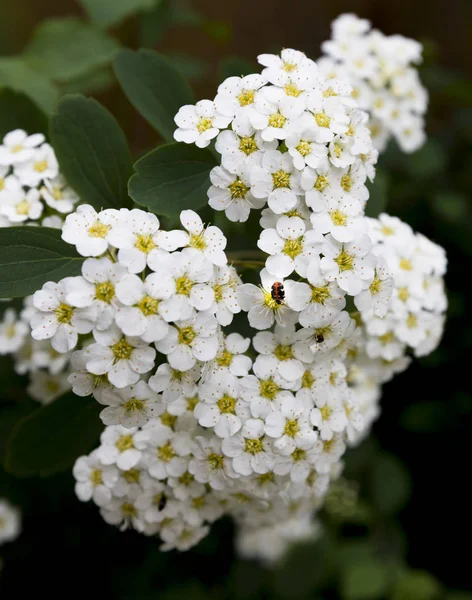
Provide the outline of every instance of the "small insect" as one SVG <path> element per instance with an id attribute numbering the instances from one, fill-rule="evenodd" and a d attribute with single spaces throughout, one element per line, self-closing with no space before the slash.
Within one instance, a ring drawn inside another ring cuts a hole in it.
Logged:
<path id="1" fill-rule="evenodd" d="M 271 296 L 279 306 L 281 304 L 284 302 L 285 298 L 285 290 L 283 284 L 279 282 L 274 282 L 271 287 Z"/>
<path id="2" fill-rule="evenodd" d="M 316 343 L 323 343 L 325 338 L 324 337 L 322 333 L 318 333 L 317 335 L 316 333 L 315 339 Z"/>
<path id="3" fill-rule="evenodd" d="M 158 510 L 161 511 L 164 509 L 167 503 L 167 499 L 165 495 L 161 493 L 161 497 L 158 504 Z"/>

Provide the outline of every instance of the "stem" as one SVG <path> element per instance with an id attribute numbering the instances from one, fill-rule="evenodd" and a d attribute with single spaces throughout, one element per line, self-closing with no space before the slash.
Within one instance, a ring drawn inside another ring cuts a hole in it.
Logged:
<path id="1" fill-rule="evenodd" d="M 259 269 L 260 267 L 264 267 L 265 263 L 263 261 L 253 260 L 246 260 L 238 259 L 234 260 L 235 259 L 231 260 L 231 264 L 234 266 L 242 266 L 240 267 Z"/>

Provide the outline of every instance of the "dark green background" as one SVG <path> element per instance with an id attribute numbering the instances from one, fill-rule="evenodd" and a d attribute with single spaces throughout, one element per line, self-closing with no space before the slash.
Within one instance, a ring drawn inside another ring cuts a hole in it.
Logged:
<path id="1" fill-rule="evenodd" d="M 472 595 L 451 591 L 472 589 L 468 546 L 472 535 L 470 513 L 470 432 L 472 425 L 472 400 L 470 389 L 472 333 L 467 309 L 470 305 L 472 237 L 471 218 L 472 165 L 471 3 L 467 0 L 391 1 L 242 0 L 231 3 L 202 0 L 192 3 L 202 16 L 193 25 L 168 25 L 156 46 L 162 52 L 181 56 L 198 97 L 211 97 L 220 79 L 221 58 L 235 56 L 254 61 L 256 54 L 294 46 L 316 59 L 320 42 L 329 37 L 329 22 L 342 12 L 351 11 L 369 19 L 386 34 L 399 33 L 419 39 L 425 44 L 425 63 L 420 73 L 432 96 L 427 127 L 429 138 L 425 147 L 412 156 L 402 155 L 393 147 L 381 158 L 372 200 L 446 248 L 450 262 L 446 280 L 450 305 L 444 342 L 432 356 L 419 360 L 385 387 L 382 414 L 369 441 L 348 455 L 347 479 L 359 482 L 359 500 L 354 506 L 340 490 L 324 512 L 327 534 L 319 544 L 297 548 L 287 561 L 271 572 L 235 558 L 232 543 L 231 522 L 221 521 L 203 543 L 189 553 L 160 554 L 156 541 L 131 532 L 121 533 L 104 524 L 95 506 L 80 504 L 75 497 L 70 473 L 41 480 L 18 480 L 3 473 L 0 478 L 0 496 L 7 495 L 24 510 L 24 530 L 18 542 L 0 548 L 4 564 L 0 579 L 0 596 L 8 600 L 31 589 L 54 598 L 76 593 L 114 598 L 215 598 L 314 598 L 421 600 L 435 597 L 457 600 L 472 599 Z M 18 0 L 14 3 L 0 0 L 0 54 L 19 53 L 39 21 L 52 15 L 82 14 L 73 0 Z M 98 95 L 124 126 L 134 157 L 157 144 L 157 135 L 136 114 L 117 87 Z M 139 23 L 131 18 L 113 31 L 124 44 L 137 48 Z M 356 577 L 383 580 L 377 590 L 353 592 Z M 10 380 L 2 387 L 19 392 L 20 381 Z M 1 360 L 2 378 L 11 367 L 8 360 Z M 10 393 L 3 398 L 6 407 L 13 398 Z M 0 421 L 0 442 L 6 438 Z"/>

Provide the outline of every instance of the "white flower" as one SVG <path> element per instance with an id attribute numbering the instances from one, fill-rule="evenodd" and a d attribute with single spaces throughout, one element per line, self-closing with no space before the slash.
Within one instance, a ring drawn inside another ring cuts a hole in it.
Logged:
<path id="1" fill-rule="evenodd" d="M 30 331 L 28 325 L 22 321 L 18 319 L 15 310 L 11 308 L 7 308 L 0 323 L 0 355 L 13 353 L 19 350 L 24 343 L 26 338 Z"/>
<path id="2" fill-rule="evenodd" d="M 265 203 L 265 199 L 255 198 L 251 192 L 250 169 L 243 167 L 233 173 L 228 171 L 222 167 L 214 167 L 210 173 L 210 178 L 212 185 L 208 191 L 209 203 L 210 207 L 217 211 L 224 210 L 227 218 L 233 222 L 245 222 L 249 217 L 251 209 L 259 209 L 263 207 Z"/>
<path id="3" fill-rule="evenodd" d="M 234 267 L 230 266 L 215 267 L 213 271 L 213 276 L 207 284 L 213 288 L 215 301 L 213 305 L 209 310 L 214 313 L 220 325 L 225 326 L 229 325 L 233 321 L 233 316 L 241 311 L 237 296 L 237 287 L 242 283 Z"/>
<path id="4" fill-rule="evenodd" d="M 178 128 L 174 133 L 175 140 L 179 142 L 194 143 L 200 148 L 204 148 L 209 145 L 210 141 L 218 135 L 219 130 L 227 127 L 231 119 L 219 113 L 216 108 L 214 102 L 207 100 L 201 100 L 194 105 L 188 105 L 181 107 L 174 119 Z"/>
<path id="5" fill-rule="evenodd" d="M 0 165 L 4 166 L 17 165 L 29 160 L 35 155 L 35 148 L 44 142 L 44 137 L 41 133 L 28 136 L 24 130 L 17 129 L 9 133 L 4 137 L 2 146 L 0 146 Z"/>
<path id="6" fill-rule="evenodd" d="M 251 368 L 252 362 L 250 358 L 244 354 L 249 348 L 250 342 L 250 338 L 245 338 L 238 333 L 232 333 L 222 337 L 219 349 L 214 361 L 211 366 L 211 370 L 212 374 L 220 372 L 226 375 L 230 373 L 235 376 L 246 376 Z"/>
<path id="7" fill-rule="evenodd" d="M 324 440 L 320 445 L 318 454 L 315 458 L 315 467 L 317 471 L 322 474 L 329 473 L 334 464 L 339 461 L 340 457 L 344 454 L 346 448 L 342 434 L 334 434 L 330 440 Z"/>
<path id="8" fill-rule="evenodd" d="M 40 200 L 39 193 L 37 189 L 32 188 L 26 192 L 22 191 L 15 191 L 8 195 L 3 201 L 0 207 L 0 213 L 8 218 L 11 223 L 21 223 L 29 219 L 34 220 L 39 219 L 43 211 L 43 205 Z"/>
<path id="9" fill-rule="evenodd" d="M 303 405 L 292 396 L 288 398 L 284 398 L 281 404 L 275 403 L 275 410 L 269 413 L 265 418 L 265 433 L 270 437 L 275 439 L 274 447 L 284 454 L 290 454 L 294 451 L 296 447 L 307 449 L 312 448 L 318 437 L 317 433 L 314 431 L 309 422 L 308 415 L 304 409 Z"/>
<path id="10" fill-rule="evenodd" d="M 295 207 L 297 203 L 297 195 L 302 193 L 299 183 L 299 177 L 298 172 L 294 167 L 291 156 L 287 153 L 283 154 L 278 151 L 270 151 L 263 154 L 261 167 L 255 166 L 251 169 L 251 191 L 254 197 L 263 199 L 267 198 L 268 205 L 277 215 L 288 211 Z"/>
<path id="11" fill-rule="evenodd" d="M 137 502 L 140 492 L 136 489 L 126 496 L 121 498 L 112 498 L 112 500 L 101 508 L 100 512 L 106 523 L 113 525 L 120 525 L 120 531 L 124 531 L 131 526 L 138 531 L 142 532 L 146 531 L 146 526 L 143 513 L 137 506 Z"/>
<path id="12" fill-rule="evenodd" d="M 112 498 L 112 490 L 118 480 L 119 474 L 118 469 L 113 465 L 103 465 L 97 456 L 97 452 L 95 451 L 89 455 L 78 458 L 75 463 L 73 469 L 74 478 L 76 479 L 75 490 L 77 496 L 81 501 L 86 502 L 92 499 L 99 506 L 103 506 L 109 503 Z"/>
<path id="13" fill-rule="evenodd" d="M 342 311 L 328 324 L 314 328 L 305 327 L 299 331 L 300 340 L 305 340 L 313 342 L 310 347 L 313 352 L 324 352 L 333 349 L 340 345 L 343 341 L 347 339 L 351 332 L 356 327 L 355 322 L 346 311 Z"/>
<path id="14" fill-rule="evenodd" d="M 68 186 L 63 176 L 59 174 L 58 176 L 53 179 L 45 179 L 43 185 L 40 190 L 42 198 L 43 198 L 48 206 L 63 214 L 71 213 L 75 204 L 79 201 L 79 197 L 72 188 Z"/>
<path id="15" fill-rule="evenodd" d="M 220 114 L 233 118 L 246 108 L 254 103 L 256 97 L 257 91 L 265 85 L 267 81 L 266 78 L 258 74 L 253 74 L 243 77 L 229 77 L 219 85 L 217 94 L 214 101 L 216 109 Z"/>
<path id="16" fill-rule="evenodd" d="M 0 545 L 6 542 L 10 542 L 17 538 L 21 531 L 21 516 L 19 510 L 11 505 L 8 501 L 2 498 L 0 501 Z"/>
<path id="17" fill-rule="evenodd" d="M 344 195 L 340 198 L 326 198 L 324 210 L 311 215 L 311 221 L 314 229 L 322 234 L 330 233 L 336 241 L 343 243 L 350 242 L 360 238 L 367 230 L 367 223 L 362 213 L 363 207 L 361 201 L 350 195 Z"/>
<path id="18" fill-rule="evenodd" d="M 259 93 L 254 104 L 254 107 L 250 107 L 247 112 L 248 119 L 253 127 L 257 130 L 261 131 L 261 136 L 264 141 L 270 142 L 276 139 L 281 140 L 286 139 L 290 132 L 291 125 L 302 113 L 305 107 L 304 102 L 302 98 L 288 97 L 282 89 L 274 87 L 265 87 Z"/>
<path id="19" fill-rule="evenodd" d="M 333 397 L 329 398 L 325 396 L 319 396 L 316 401 L 316 406 L 311 412 L 310 417 L 312 425 L 318 428 L 320 432 L 321 439 L 326 440 L 331 440 L 335 432 L 339 433 L 345 430 L 348 424 L 344 406 L 339 400 Z"/>
<path id="20" fill-rule="evenodd" d="M 168 335 L 162 340 L 156 343 L 157 350 L 167 355 L 167 359 L 171 367 L 182 371 L 186 371 L 194 366 L 197 360 L 205 362 L 209 361 L 215 358 L 218 350 L 218 340 L 216 334 L 217 333 L 218 323 L 214 317 L 206 313 L 197 313 L 191 320 L 180 321 L 174 327 L 170 326 Z"/>
<path id="21" fill-rule="evenodd" d="M 156 425 L 149 430 L 149 440 L 148 459 L 149 474 L 157 479 L 162 480 L 170 476 L 175 477 L 179 477 L 184 474 L 187 469 L 188 461 L 187 457 L 190 453 L 190 439 L 187 433 L 183 432 L 175 433 L 167 427 Z"/>
<path id="22" fill-rule="evenodd" d="M 33 297 L 33 303 L 37 311 L 31 318 L 32 337 L 37 340 L 50 339 L 52 346 L 57 352 L 62 353 L 72 350 L 77 344 L 79 334 L 90 333 L 94 325 L 95 313 L 93 307 L 83 308 L 77 308 L 67 303 L 68 283 L 74 278 L 65 278 L 58 283 L 50 282 L 43 285 L 42 289 L 36 292 Z"/>
<path id="23" fill-rule="evenodd" d="M 222 449 L 225 455 L 233 459 L 232 465 L 235 472 L 242 475 L 249 476 L 254 472 L 260 474 L 266 473 L 272 468 L 273 460 L 270 442 L 264 434 L 264 422 L 259 419 L 248 419 L 245 423 L 240 433 L 230 437 L 224 438 L 222 442 Z"/>
<path id="24" fill-rule="evenodd" d="M 326 200 L 341 198 L 344 193 L 338 173 L 332 166 L 327 163 L 319 166 L 314 170 L 306 166 L 301 175 L 300 184 L 305 193 L 305 199 L 306 203 L 313 211 L 318 212 L 324 209 L 326 205 Z"/>
<path id="25" fill-rule="evenodd" d="M 238 298 L 241 309 L 248 312 L 248 317 L 251 327 L 260 330 L 267 329 L 273 325 L 274 321 L 282 325 L 292 324 L 296 322 L 297 318 L 297 314 L 294 310 L 301 310 L 300 303 L 303 303 L 303 298 L 300 294 L 304 289 L 299 287 L 301 284 L 289 280 L 285 281 L 269 274 L 265 268 L 260 273 L 262 285 L 259 287 L 252 284 L 243 284 L 238 289 Z M 279 302 L 272 296 L 272 285 L 277 282 L 284 287 L 285 298 Z"/>
<path id="26" fill-rule="evenodd" d="M 354 298 L 354 302 L 359 311 L 364 312 L 372 310 L 375 315 L 379 317 L 384 317 L 388 310 L 394 284 L 393 279 L 389 271 L 386 263 L 384 259 L 379 258 L 375 267 L 375 273 L 373 281 L 369 284 L 367 288 L 361 292 Z"/>
<path id="27" fill-rule="evenodd" d="M 232 461 L 223 453 L 221 445 L 222 441 L 215 437 L 208 439 L 201 436 L 197 436 L 192 447 L 192 453 L 194 457 L 189 462 L 189 471 L 195 478 L 198 482 L 207 483 L 215 490 L 223 490 L 231 486 L 231 480 L 238 477 L 232 466 Z"/>
<path id="28" fill-rule="evenodd" d="M 349 294 L 354 296 L 361 292 L 365 282 L 373 279 L 374 275 L 375 257 L 370 252 L 372 247 L 372 243 L 367 235 L 363 235 L 357 240 L 344 244 L 337 242 L 330 234 L 325 237 L 321 251 L 324 256 L 321 260 L 320 266 L 327 279 L 336 281 L 340 288 Z"/>
<path id="29" fill-rule="evenodd" d="M 162 363 L 157 369 L 156 374 L 149 379 L 149 385 L 155 392 L 162 393 L 163 399 L 167 403 L 176 400 L 182 396 L 190 396 L 196 391 L 196 383 L 200 377 L 201 373 L 201 368 L 197 365 L 187 371 L 182 371 L 174 369 L 167 363 Z"/>
<path id="30" fill-rule="evenodd" d="M 100 402 L 109 406 L 100 413 L 100 418 L 105 425 L 121 425 L 126 428 L 130 428 L 142 426 L 152 418 L 164 412 L 164 405 L 162 399 L 154 392 L 150 388 L 144 381 L 139 381 L 135 385 L 117 390 L 105 389 L 100 398 Z"/>
<path id="31" fill-rule="evenodd" d="M 188 232 L 186 240 L 182 245 L 192 248 L 200 252 L 213 264 L 220 267 L 226 265 L 227 259 L 224 251 L 227 241 L 221 230 L 217 227 L 213 226 L 209 226 L 205 228 L 201 219 L 197 213 L 191 210 L 183 210 L 180 214 L 180 219 L 183 226 Z"/>
<path id="32" fill-rule="evenodd" d="M 288 148 L 288 152 L 292 157 L 294 165 L 298 170 L 302 170 L 307 165 L 312 168 L 316 168 L 326 163 L 327 151 L 325 144 L 317 143 L 317 137 L 316 133 L 308 128 L 306 131 L 295 131 L 288 136 L 286 140 L 286 144 Z"/>
<path id="33" fill-rule="evenodd" d="M 194 414 L 201 426 L 206 428 L 212 427 L 217 435 L 223 438 L 233 435 L 238 432 L 241 428 L 243 420 L 250 416 L 249 407 L 247 403 L 241 399 L 239 391 L 239 382 L 237 378 L 229 374 L 217 373 L 199 387 L 199 397 L 201 401 L 195 406 Z"/>
<path id="34" fill-rule="evenodd" d="M 58 174 L 58 163 L 53 149 L 49 144 L 45 143 L 34 151 L 34 155 L 27 161 L 23 161 L 14 167 L 14 172 L 23 186 L 35 187 L 39 186 L 40 182 L 49 179 L 54 179 Z"/>
<path id="35" fill-rule="evenodd" d="M 107 375 L 94 375 L 86 370 L 86 361 L 85 350 L 73 352 L 70 360 L 72 372 L 68 377 L 68 381 L 71 386 L 74 393 L 81 397 L 92 395 L 100 402 L 101 395 L 104 390 L 111 387 Z"/>
<path id="36" fill-rule="evenodd" d="M 139 379 L 141 374 L 146 373 L 153 369 L 156 351 L 139 338 L 124 336 L 118 328 L 113 325 L 108 330 L 102 331 L 94 330 L 94 337 L 96 342 L 85 348 L 86 366 L 87 370 L 95 375 L 107 375 L 111 384 L 118 388 L 122 388 L 136 383 Z"/>
<path id="37" fill-rule="evenodd" d="M 121 470 L 126 471 L 135 467 L 141 459 L 144 450 L 146 449 L 148 441 L 148 434 L 135 428 L 127 429 L 119 425 L 106 427 L 100 438 L 101 444 L 96 451 L 96 456 L 103 465 L 116 465 Z"/>
<path id="38" fill-rule="evenodd" d="M 282 279 L 289 276 L 295 270 L 300 276 L 305 276 L 307 266 L 312 257 L 318 257 L 323 238 L 320 234 L 312 230 L 306 231 L 306 226 L 303 220 L 298 217 L 281 216 L 278 220 L 275 229 L 266 229 L 262 231 L 257 244 L 260 249 L 271 255 L 266 261 L 266 268 L 269 273 Z"/>
<path id="39" fill-rule="evenodd" d="M 119 306 L 115 317 L 116 323 L 125 335 L 140 336 L 144 341 L 149 343 L 161 340 L 168 334 L 169 327 L 166 321 L 178 318 L 179 312 L 173 309 L 171 297 L 174 291 L 174 282 L 170 276 L 166 277 L 152 273 L 143 281 L 135 274 L 127 274 L 119 281 L 116 287 L 116 296 L 124 306 Z"/>
<path id="40" fill-rule="evenodd" d="M 62 239 L 68 243 L 76 246 L 78 253 L 84 256 L 98 256 L 106 252 L 108 248 L 108 239 L 118 221 L 119 215 L 119 211 L 112 209 L 107 209 L 97 213 L 93 207 L 89 205 L 80 205 L 75 212 L 67 216 L 64 225 L 62 233 Z"/>
<path id="41" fill-rule="evenodd" d="M 58 215 L 52 215 L 44 218 L 41 222 L 41 226 L 44 227 L 49 227 L 62 230 L 63 224 L 64 224 L 64 220 Z"/>
<path id="42" fill-rule="evenodd" d="M 290 77 L 305 71 L 311 71 L 316 75 L 316 64 L 306 57 L 305 53 L 292 49 L 283 49 L 279 56 L 271 54 L 262 54 L 257 57 L 259 63 L 266 67 L 261 74 L 273 84 L 282 86 L 286 84 Z"/>
<path id="43" fill-rule="evenodd" d="M 297 446 L 292 450 L 290 454 L 280 454 L 276 456 L 273 469 L 275 474 L 282 475 L 289 475 L 291 480 L 296 483 L 301 483 L 307 480 L 310 473 L 319 453 L 319 443 L 315 441 L 315 446 L 309 449 L 305 449 Z"/>
<path id="44" fill-rule="evenodd" d="M 53 374 L 43 371 L 38 371 L 30 374 L 30 380 L 27 391 L 30 396 L 42 404 L 48 404 L 52 402 L 72 388 L 68 382 L 68 373 Z"/>
<path id="45" fill-rule="evenodd" d="M 263 153 L 269 150 L 276 150 L 278 144 L 277 139 L 269 142 L 262 139 L 260 132 L 254 130 L 247 121 L 244 126 L 239 126 L 238 131 L 226 130 L 220 132 L 216 140 L 215 147 L 221 155 L 222 166 L 231 173 L 239 173 L 246 168 L 250 168 L 252 164 L 258 164 L 262 158 Z M 216 183 L 212 181 L 213 185 L 219 185 Z"/>

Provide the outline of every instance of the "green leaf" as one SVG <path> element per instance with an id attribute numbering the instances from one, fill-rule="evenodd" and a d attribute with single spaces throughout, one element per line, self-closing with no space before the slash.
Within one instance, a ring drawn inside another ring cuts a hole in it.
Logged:
<path id="1" fill-rule="evenodd" d="M 103 426 L 99 418 L 100 407 L 94 399 L 80 398 L 71 392 L 48 405 L 42 407 L 20 421 L 14 429 L 7 445 L 5 467 L 7 471 L 19 477 L 40 476 L 48 476 L 69 469 L 78 457 L 90 451 L 98 439 Z"/>
<path id="2" fill-rule="evenodd" d="M 160 40 L 165 31 L 172 21 L 173 7 L 171 0 L 160 0 L 155 7 L 150 11 L 143 13 L 139 16 L 139 32 L 140 46 L 151 47 L 155 46 Z"/>
<path id="3" fill-rule="evenodd" d="M 230 56 L 222 59 L 219 66 L 218 74 L 219 80 L 223 80 L 229 77 L 236 76 L 244 76 L 256 72 L 257 68 L 253 63 L 245 59 L 235 56 Z"/>
<path id="4" fill-rule="evenodd" d="M 58 82 L 66 82 L 85 75 L 89 72 L 109 64 L 118 50 L 119 45 L 113 38 L 94 26 L 75 18 L 60 18 L 45 20 L 36 28 L 33 37 L 26 47 L 23 55 L 31 65 L 42 71 L 51 79 Z"/>
<path id="5" fill-rule="evenodd" d="M 93 205 L 98 210 L 105 208 L 117 208 L 128 206 L 127 183 L 132 171 L 131 157 L 125 136 L 115 118 L 102 106 L 94 100 L 78 95 L 68 95 L 61 100 L 51 120 L 50 135 L 62 172 L 70 184 L 86 203 Z"/>
<path id="6" fill-rule="evenodd" d="M 46 116 L 27 95 L 21 92 L 17 92 L 11 89 L 6 88 L 0 90 L 0 138 L 2 138 L 9 132 L 15 129 L 23 129 L 30 134 L 35 133 L 42 133 L 46 134 L 48 130 L 48 120 Z"/>
<path id="7" fill-rule="evenodd" d="M 200 80 L 207 74 L 208 70 L 207 64 L 203 61 L 190 55 L 178 53 L 167 53 L 167 58 L 185 79 L 192 80 Z"/>
<path id="8" fill-rule="evenodd" d="M 181 106 L 194 103 L 194 98 L 191 90 L 187 82 L 167 58 L 151 50 L 140 50 L 136 52 L 124 48 L 118 54 L 114 62 L 115 73 L 126 95 L 131 103 L 166 140 L 172 140 L 175 127 L 174 117 Z"/>
<path id="9" fill-rule="evenodd" d="M 375 461 L 372 472 L 372 496 L 374 504 L 378 510 L 384 514 L 392 514 L 399 511 L 404 505 L 410 496 L 411 490 L 411 483 L 409 475 L 403 464 L 395 457 L 391 455 L 382 455 Z"/>
<path id="10" fill-rule="evenodd" d="M 373 182 L 367 181 L 367 186 L 371 195 L 367 201 L 365 214 L 369 217 L 376 218 L 380 215 L 379 214 L 385 211 L 388 201 L 389 179 L 387 173 L 378 169 L 375 178 Z"/>
<path id="11" fill-rule="evenodd" d="M 439 597 L 442 589 L 440 583 L 429 572 L 418 570 L 409 570 L 400 578 L 396 585 L 392 596 L 392 600 L 433 600 Z"/>
<path id="12" fill-rule="evenodd" d="M 59 94 L 58 90 L 48 77 L 34 69 L 21 57 L 4 57 L 0 59 L 0 80 L 2 87 L 8 87 L 25 94 L 38 104 L 38 106 L 48 114 L 52 112 L 57 101 Z"/>
<path id="13" fill-rule="evenodd" d="M 111 68 L 103 67 L 78 77 L 73 79 L 61 85 L 60 88 L 62 94 L 73 93 L 84 93 L 91 94 L 103 92 L 115 82 L 115 78 Z"/>
<path id="14" fill-rule="evenodd" d="M 341 587 L 341 595 L 344 600 L 368 600 L 380 598 L 384 595 L 388 587 L 388 568 L 376 560 L 364 560 L 348 566 L 342 574 Z"/>
<path id="15" fill-rule="evenodd" d="M 79 0 L 83 6 L 89 17 L 93 22 L 103 27 L 109 27 L 118 23 L 127 17 L 139 11 L 152 9 L 158 0 Z"/>
<path id="16" fill-rule="evenodd" d="M 12 227 L 0 229 L 0 298 L 23 297 L 32 293 L 41 288 L 46 281 L 57 281 L 65 277 L 80 274 L 83 258 L 76 252 L 75 247 L 68 244 L 61 239 L 61 231 L 56 229 L 44 227 Z"/>
<path id="17" fill-rule="evenodd" d="M 191 209 L 195 210 L 204 206 L 208 202 L 207 191 L 210 186 L 209 172 L 217 164 L 215 156 L 208 149 L 200 149 L 194 146 L 174 143 L 161 146 L 140 159 L 134 166 L 136 173 L 130 180 L 129 187 L 130 196 L 138 204 L 159 215 L 172 216 L 178 215 L 182 209 Z"/>

